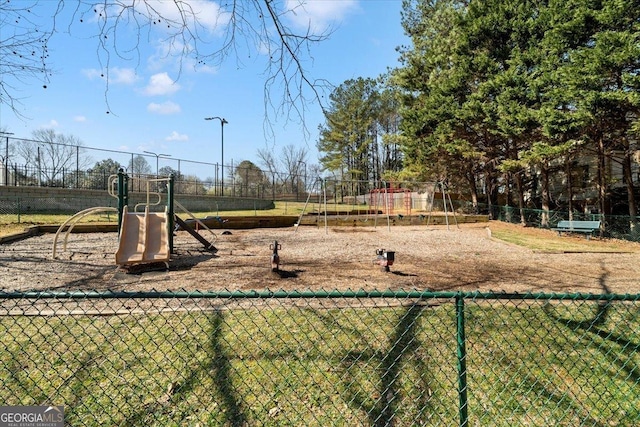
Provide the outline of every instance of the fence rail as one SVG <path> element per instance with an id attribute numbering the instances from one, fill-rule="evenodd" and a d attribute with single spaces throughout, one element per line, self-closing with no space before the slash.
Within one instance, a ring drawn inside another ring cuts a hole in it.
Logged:
<path id="1" fill-rule="evenodd" d="M 211 425 L 215 426 L 276 425 L 466 426 L 593 425 L 631 426 L 640 424 L 640 295 L 526 294 L 400 291 L 307 291 L 137 292 L 0 292 L 0 401 L 5 405 L 63 405 L 68 426 L 118 425 Z"/>

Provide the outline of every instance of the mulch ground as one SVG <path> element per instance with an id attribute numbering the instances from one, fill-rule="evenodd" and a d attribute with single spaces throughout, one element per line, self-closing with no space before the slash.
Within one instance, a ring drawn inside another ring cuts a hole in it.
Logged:
<path id="1" fill-rule="evenodd" d="M 60 240 L 57 259 L 52 258 L 54 234 L 46 234 L 0 245 L 0 288 L 4 290 L 118 290 L 135 291 L 158 290 L 304 290 L 413 289 L 439 291 L 473 290 L 515 292 L 542 291 L 548 292 L 623 293 L 640 293 L 640 244 L 630 243 L 619 253 L 548 253 L 532 250 L 495 239 L 490 232 L 512 226 L 520 233 L 535 233 L 539 236 L 553 238 L 554 232 L 495 222 L 455 226 L 335 227 L 329 229 L 308 226 L 243 230 L 230 230 L 228 235 L 217 229 L 214 236 L 202 230 L 201 235 L 213 242 L 218 251 L 213 254 L 186 232 L 178 232 L 175 237 L 174 254 L 167 270 L 164 264 L 134 266 L 128 269 L 116 266 L 114 255 L 118 245 L 117 233 L 86 233 L 69 235 L 65 251 Z M 376 252 L 382 249 L 395 252 L 395 261 L 386 273 L 378 263 Z M 279 246 L 280 265 L 276 272 L 271 269 L 272 248 L 276 241 Z M 594 250 L 607 242 L 591 239 Z"/>

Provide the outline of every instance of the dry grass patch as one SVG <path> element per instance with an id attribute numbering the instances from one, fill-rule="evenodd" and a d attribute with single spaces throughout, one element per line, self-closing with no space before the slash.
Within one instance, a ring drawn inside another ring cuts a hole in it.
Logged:
<path id="1" fill-rule="evenodd" d="M 544 229 L 524 227 L 516 224 L 511 224 L 492 220 L 489 224 L 492 237 L 510 243 L 536 251 L 545 252 L 562 252 L 566 253 L 573 252 L 596 253 L 640 253 L 640 243 L 632 242 L 614 239 L 600 238 L 596 236 L 587 239 L 583 234 L 566 234 L 558 235 L 555 231 Z"/>

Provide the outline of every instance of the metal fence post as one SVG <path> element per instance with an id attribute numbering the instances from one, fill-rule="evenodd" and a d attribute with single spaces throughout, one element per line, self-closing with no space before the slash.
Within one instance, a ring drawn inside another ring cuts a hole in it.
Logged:
<path id="1" fill-rule="evenodd" d="M 174 223 L 174 176 L 172 172 L 169 176 L 169 179 L 167 191 L 167 199 L 168 219 L 167 224 L 168 232 L 168 236 L 169 254 L 174 254 L 174 241 L 173 237 Z"/>
<path id="2" fill-rule="evenodd" d="M 125 174 L 122 168 L 118 172 L 118 235 L 120 235 L 122 220 L 124 206 L 128 204 L 127 191 L 125 187 Z"/>
<path id="3" fill-rule="evenodd" d="M 468 427 L 468 409 L 467 386 L 466 371 L 467 373 L 466 362 L 466 345 L 464 313 L 464 297 L 460 292 L 455 296 L 456 304 L 457 336 L 458 385 L 460 426 L 463 427 Z"/>

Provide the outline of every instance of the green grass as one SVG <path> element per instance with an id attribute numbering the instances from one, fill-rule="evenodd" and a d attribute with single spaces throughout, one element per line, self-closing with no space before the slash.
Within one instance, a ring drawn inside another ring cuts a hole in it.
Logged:
<path id="1" fill-rule="evenodd" d="M 73 215 L 66 214 L 23 214 L 19 215 L 0 214 L 0 237 L 22 232 L 28 227 L 41 224 L 56 225 L 61 225 Z M 209 216 L 220 216 L 224 217 L 235 216 L 282 216 L 286 215 L 297 216 L 303 212 L 310 213 L 314 208 L 312 204 L 307 205 L 305 210 L 305 202 L 275 202 L 275 209 L 265 210 L 245 210 L 229 211 L 191 212 L 196 218 L 203 218 Z M 81 223 L 116 223 L 118 217 L 116 213 L 105 213 L 103 214 L 88 215 L 82 219 Z"/>
<path id="2" fill-rule="evenodd" d="M 223 217 L 238 216 L 298 216 L 303 212 L 307 213 L 317 211 L 317 205 L 310 203 L 305 206 L 305 202 L 275 202 L 275 208 L 267 210 L 245 210 L 225 211 L 191 212 L 196 218 L 203 218 L 209 216 L 219 216 Z M 22 214 L 18 215 L 6 214 L 0 214 L 0 237 L 21 232 L 30 226 L 43 224 L 54 225 L 61 225 L 73 215 L 68 214 Z M 82 219 L 81 223 L 113 223 L 117 222 L 117 213 L 105 213 L 103 214 L 88 215 Z M 180 215 L 181 211 L 175 211 Z M 336 207 L 332 204 L 331 209 Z"/>
<path id="3" fill-rule="evenodd" d="M 619 240 L 611 239 L 604 240 L 595 238 L 588 240 L 584 236 L 580 235 L 578 239 L 549 233 L 542 235 L 533 235 L 526 233 L 522 233 L 515 227 L 512 229 L 499 229 L 492 232 L 492 237 L 509 243 L 528 248 L 535 251 L 554 252 L 633 252 L 638 251 L 640 247 L 632 247 L 629 242 Z"/>
<path id="4" fill-rule="evenodd" d="M 288 308 L 267 300 L 266 307 L 203 312 L 167 312 L 121 316 L 5 316 L 0 319 L 0 361 L 0 399 L 5 405 L 64 404 L 69 425 L 221 426 L 234 425 L 370 425 L 393 414 L 396 425 L 458 425 L 458 407 L 454 305 L 448 304 L 428 308 L 406 307 L 324 309 Z M 635 425 L 640 424 L 640 337 L 640 311 L 636 307 L 618 303 L 598 310 L 596 303 L 548 304 L 536 301 L 533 305 L 489 302 L 467 303 L 467 358 L 470 424 L 503 426 L 524 425 Z"/>

